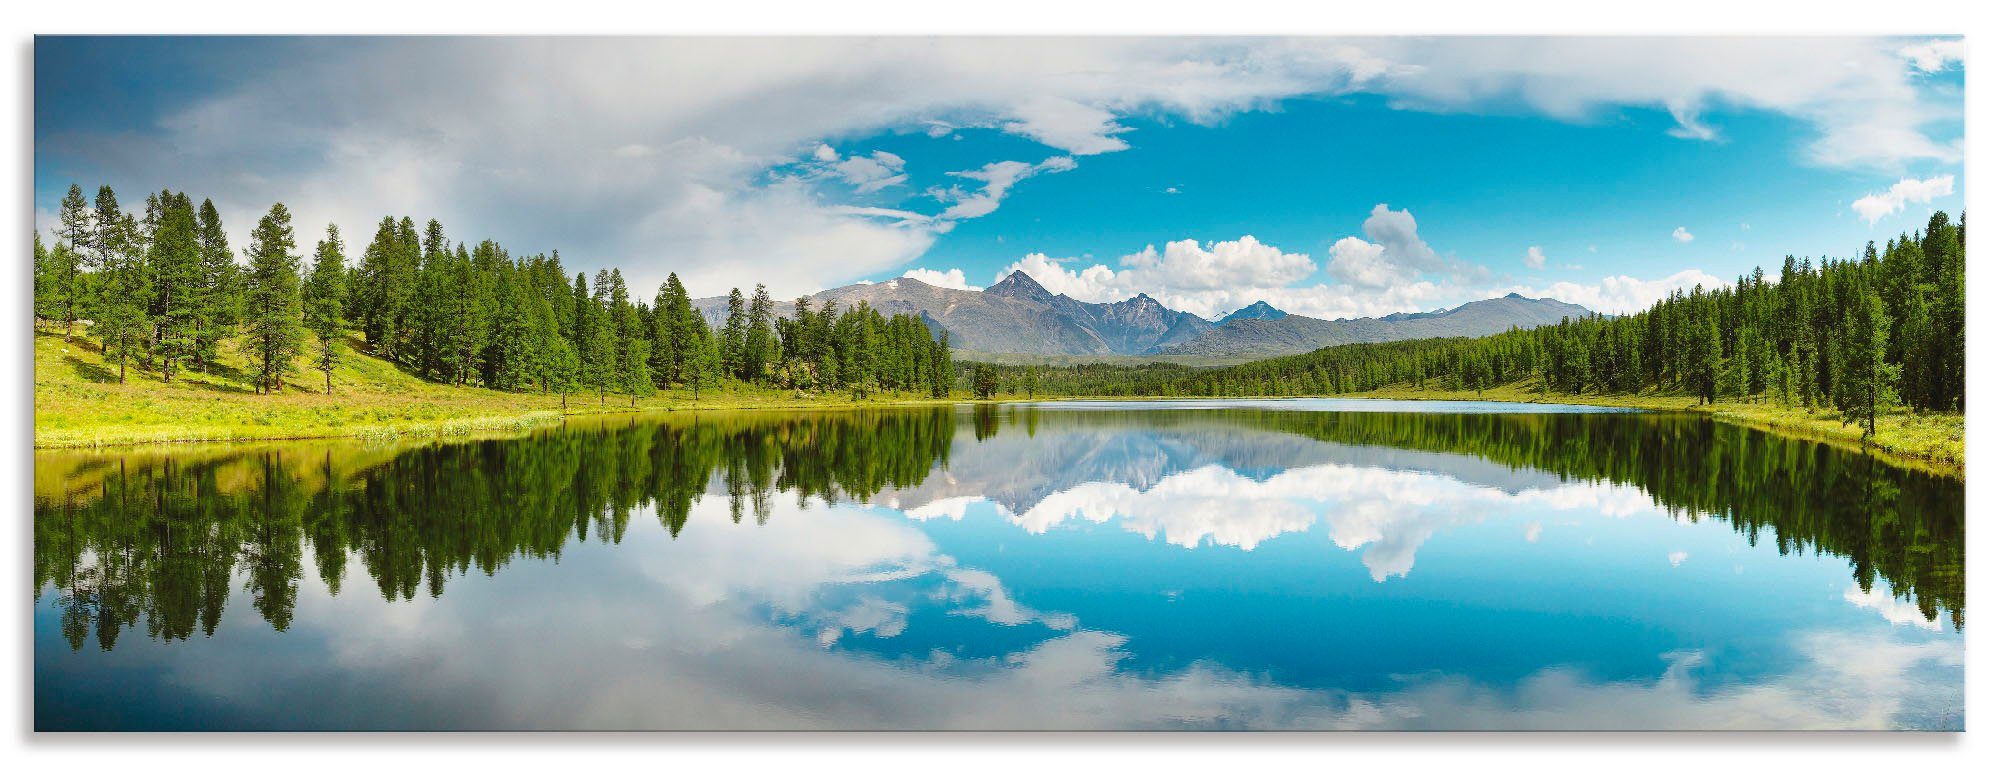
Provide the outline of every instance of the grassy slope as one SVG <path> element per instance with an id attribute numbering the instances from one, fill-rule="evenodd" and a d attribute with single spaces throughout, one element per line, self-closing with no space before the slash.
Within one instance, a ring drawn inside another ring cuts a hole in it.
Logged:
<path id="1" fill-rule="evenodd" d="M 1698 404 L 1696 397 L 1680 394 L 1598 395 L 1567 395 L 1539 393 L 1526 383 L 1515 383 L 1478 392 L 1399 385 L 1354 395 L 1371 398 L 1574 403 L 1665 410 L 1698 411 L 1765 429 L 1857 449 L 1864 448 L 1861 426 L 1842 423 L 1838 412 L 1824 408 L 1809 412 L 1801 408 L 1762 403 L 1723 401 L 1707 405 Z M 1917 466 L 1961 475 L 1964 470 L 1964 416 L 1959 414 L 1919 414 L 1903 411 L 1878 419 L 1876 436 L 1868 440 L 1865 448 L 1885 453 Z"/>
<path id="2" fill-rule="evenodd" d="M 629 397 L 613 394 L 601 405 L 595 393 L 572 395 L 565 410 L 559 397 L 430 383 L 389 362 L 357 352 L 354 341 L 334 375 L 334 395 L 325 395 L 321 373 L 300 366 L 281 393 L 257 395 L 241 371 L 243 361 L 231 349 L 212 373 L 185 372 L 168 385 L 154 372 L 129 369 L 126 384 L 117 383 L 117 367 L 105 363 L 94 342 L 78 337 L 71 340 L 38 331 L 35 340 L 35 447 L 80 447 L 138 443 L 346 437 L 382 438 L 459 435 L 477 432 L 518 430 L 554 422 L 566 414 L 650 410 L 783 408 L 853 406 L 847 395 L 805 398 L 793 393 L 744 387 L 704 391 L 698 401 L 686 390 L 657 393 L 632 405 Z M 871 403 L 908 401 L 885 395 Z"/>

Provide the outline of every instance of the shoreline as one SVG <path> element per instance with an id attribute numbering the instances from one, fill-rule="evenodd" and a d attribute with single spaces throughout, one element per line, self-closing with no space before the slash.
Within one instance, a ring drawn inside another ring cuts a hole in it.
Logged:
<path id="1" fill-rule="evenodd" d="M 1536 393 L 1518 384 L 1479 392 L 1417 388 L 1400 386 L 1346 395 L 1346 398 L 1427 401 L 1472 401 L 1616 406 L 1655 412 L 1698 413 L 1721 420 L 1788 437 L 1812 441 L 1866 454 L 1901 466 L 1965 478 L 1963 432 L 1963 415 L 1895 413 L 1879 421 L 1875 440 L 1864 440 L 1858 425 L 1843 424 L 1831 409 L 1811 410 L 1749 402 L 1698 403 L 1695 397 L 1674 395 L 1569 395 Z M 1938 438 L 1933 431 L 1956 431 L 1952 438 Z"/>
<path id="2" fill-rule="evenodd" d="M 1343 399 L 1535 403 L 1610 406 L 1653 412 L 1691 412 L 1793 438 L 1800 438 L 1871 455 L 1907 467 L 1964 477 L 1962 441 L 1942 457 L 1896 446 L 1892 439 L 1903 427 L 1899 420 L 1954 421 L 1962 436 L 1962 416 L 1894 415 L 1872 443 L 1864 443 L 1855 426 L 1844 425 L 1824 410 L 1818 413 L 1751 403 L 1694 404 L 1692 397 L 1648 396 L 1550 395 L 1502 388 L 1479 392 L 1398 387 L 1330 397 L 1007 397 L 985 400 L 963 398 L 846 400 L 834 397 L 802 398 L 783 392 L 758 389 L 713 392 L 698 400 L 676 390 L 632 406 L 604 403 L 560 409 L 533 409 L 507 414 L 494 413 L 380 424 L 297 428 L 273 426 L 224 432 L 197 427 L 167 426 L 85 438 L 36 428 L 32 450 L 63 450 L 160 445 L 184 445 L 316 440 L 392 441 L 522 433 L 562 423 L 570 418 L 681 413 L 819 411 L 896 407 L 1077 401 L 1105 401 Z M 536 394 L 517 394 L 527 400 L 543 398 Z"/>
<path id="3" fill-rule="evenodd" d="M 187 371 L 171 385 L 142 375 L 119 385 L 89 342 L 36 333 L 33 450 L 331 439 L 390 441 L 525 433 L 576 417 L 697 412 L 797 411 L 1055 401 L 1154 401 L 1172 399 L 1294 399 L 1303 397 L 1077 396 L 1006 396 L 980 401 L 963 394 L 943 399 L 889 393 L 858 401 L 845 392 L 811 394 L 732 383 L 694 395 L 686 389 L 663 390 L 629 405 L 627 396 L 608 396 L 599 404 L 593 391 L 573 394 L 565 407 L 560 396 L 531 392 L 509 392 L 424 381 L 392 363 L 361 354 L 358 342 L 335 373 L 336 394 L 322 395 L 311 375 L 290 375 L 286 391 L 255 395 L 225 366 L 211 373 Z M 1745 402 L 1702 405 L 1686 394 L 1550 395 L 1518 383 L 1478 391 L 1396 386 L 1326 398 L 1539 403 L 1613 406 L 1659 412 L 1694 412 L 1778 434 L 1824 443 L 1933 473 L 1964 477 L 1964 417 L 1956 414 L 1893 414 L 1882 421 L 1876 438 L 1864 444 L 1858 426 L 1844 425 L 1832 412 Z"/>
<path id="4" fill-rule="evenodd" d="M 559 409 L 531 409 L 511 415 L 489 414 L 367 425 L 298 428 L 272 427 L 223 432 L 212 428 L 162 426 L 116 434 L 85 437 L 36 429 L 32 450 L 73 450 L 154 445 L 189 445 L 321 440 L 389 441 L 522 433 L 562 423 L 571 418 L 711 412 L 831 411 L 835 410 L 917 406 L 940 406 L 977 403 L 969 399 L 882 399 L 861 401 L 765 398 L 761 397 L 730 401 L 657 396 L 653 401 L 641 400 L 638 406 L 622 406 L 610 403 Z M 542 395 L 519 394 L 525 398 Z"/>

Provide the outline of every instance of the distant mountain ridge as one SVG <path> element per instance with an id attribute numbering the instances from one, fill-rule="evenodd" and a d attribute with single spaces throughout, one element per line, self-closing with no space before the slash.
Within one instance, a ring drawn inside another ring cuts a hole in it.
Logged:
<path id="1" fill-rule="evenodd" d="M 1376 318 L 1325 320 L 1280 312 L 1278 318 L 1225 318 L 1213 331 L 1176 344 L 1163 346 L 1154 353 L 1201 356 L 1278 356 L 1305 352 L 1328 346 L 1440 337 L 1477 337 L 1499 333 L 1515 327 L 1532 328 L 1594 313 L 1587 308 L 1549 298 L 1529 299 L 1514 292 L 1502 297 L 1470 302 L 1454 308 L 1422 313 L 1398 313 Z"/>
<path id="2" fill-rule="evenodd" d="M 1025 273 L 1017 270 L 986 290 L 961 290 L 941 287 L 911 278 L 833 288 L 807 297 L 814 307 L 831 300 L 842 306 L 866 302 L 880 312 L 921 316 L 934 330 L 949 331 L 954 348 L 983 353 L 1070 356 L 1154 355 L 1243 358 L 1294 354 L 1334 345 L 1434 337 L 1491 335 L 1515 327 L 1534 327 L 1592 313 L 1584 307 L 1549 299 L 1531 299 L 1515 294 L 1431 312 L 1332 321 L 1286 313 L 1260 300 L 1213 322 L 1187 312 L 1170 309 L 1146 294 L 1113 303 L 1088 303 L 1049 290 Z M 693 304 L 713 324 L 721 324 L 727 313 L 725 296 L 696 299 Z"/>

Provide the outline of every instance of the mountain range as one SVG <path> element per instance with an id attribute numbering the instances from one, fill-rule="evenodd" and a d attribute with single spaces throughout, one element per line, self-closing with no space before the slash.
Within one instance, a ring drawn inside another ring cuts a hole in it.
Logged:
<path id="1" fill-rule="evenodd" d="M 1060 357 L 1151 356 L 1245 359 L 1301 353 L 1332 345 L 1438 337 L 1473 337 L 1499 333 L 1514 327 L 1534 327 L 1592 313 L 1584 307 L 1551 299 L 1532 299 L 1516 294 L 1470 302 L 1455 308 L 1370 318 L 1327 320 L 1287 313 L 1261 300 L 1214 321 L 1169 308 L 1144 293 L 1112 303 L 1089 303 L 1050 291 L 1022 271 L 1016 271 L 986 290 L 961 290 L 941 287 L 908 277 L 878 283 L 847 285 L 808 296 L 814 306 L 830 299 L 843 306 L 865 301 L 879 312 L 920 315 L 935 330 L 949 330 L 954 348 L 978 354 L 1054 356 Z M 711 324 L 721 324 L 726 314 L 727 298 L 711 296 L 693 302 Z"/>

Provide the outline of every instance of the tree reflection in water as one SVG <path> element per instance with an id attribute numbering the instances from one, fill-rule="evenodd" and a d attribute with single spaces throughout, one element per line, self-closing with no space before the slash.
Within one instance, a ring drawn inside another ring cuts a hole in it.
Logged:
<path id="1" fill-rule="evenodd" d="M 1885 587 L 1933 620 L 1942 614 L 1962 630 L 1964 593 L 1964 484 L 1841 450 L 1690 416 L 1575 414 L 1462 414 L 1248 410 L 1046 411 L 1030 408 L 983 406 L 581 420 L 519 438 L 419 444 L 305 443 L 269 446 L 40 452 L 36 457 L 34 548 L 37 593 L 52 591 L 69 646 L 113 649 L 122 632 L 143 623 L 149 637 L 165 642 L 214 633 L 234 582 L 240 582 L 261 617 L 280 632 L 290 625 L 307 554 L 328 588 L 336 593 L 358 573 L 390 600 L 441 595 L 452 575 L 495 572 L 519 557 L 559 559 L 570 539 L 618 543 L 640 508 L 677 536 L 703 495 L 727 495 L 733 521 L 762 524 L 778 492 L 842 503 L 908 495 L 939 471 L 988 476 L 1026 494 L 1011 506 L 1018 512 L 1053 491 L 1108 479 L 1135 486 L 1217 462 L 1244 474 L 1318 459 L 1292 445 L 1257 451 L 1258 436 L 1286 435 L 1325 445 L 1350 445 L 1474 459 L 1477 464 L 1639 488 L 1672 514 L 1725 521 L 1753 545 L 1773 541 L 1782 552 L 1830 554 L 1846 558 L 1862 591 Z M 1153 454 L 1136 455 L 1131 448 L 1063 450 L 1063 438 L 1114 432 L 1148 434 Z"/>

